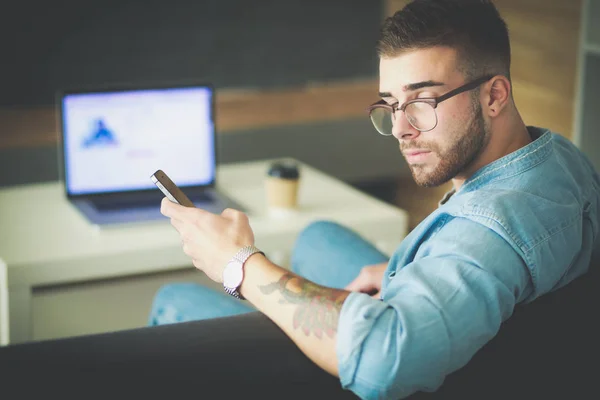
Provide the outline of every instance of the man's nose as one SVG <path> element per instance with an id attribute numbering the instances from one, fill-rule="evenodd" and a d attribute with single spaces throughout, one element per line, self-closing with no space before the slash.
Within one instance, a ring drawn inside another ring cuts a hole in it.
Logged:
<path id="1" fill-rule="evenodd" d="M 414 128 L 408 121 L 407 117 L 404 112 L 400 110 L 396 110 L 394 117 L 392 121 L 392 135 L 400 140 L 416 139 L 420 135 L 420 131 Z"/>

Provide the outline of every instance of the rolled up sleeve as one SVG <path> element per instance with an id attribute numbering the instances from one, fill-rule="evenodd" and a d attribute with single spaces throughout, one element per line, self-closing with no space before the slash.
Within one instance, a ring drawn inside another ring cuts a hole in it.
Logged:
<path id="1" fill-rule="evenodd" d="M 502 238 L 491 230 L 469 220 L 454 220 L 419 250 L 423 256 L 399 269 L 389 282 L 382 300 L 376 300 L 365 294 L 353 293 L 348 296 L 342 308 L 338 328 L 337 351 L 340 380 L 343 387 L 352 391 L 363 399 L 404 398 L 417 391 L 434 391 L 441 385 L 448 374 L 464 366 L 481 347 L 496 335 L 502 322 L 511 315 L 519 297 L 530 283 L 527 267 L 517 251 Z"/>

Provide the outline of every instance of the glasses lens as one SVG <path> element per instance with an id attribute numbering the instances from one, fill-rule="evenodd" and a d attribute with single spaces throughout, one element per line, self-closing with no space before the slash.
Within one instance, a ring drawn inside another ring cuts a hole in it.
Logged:
<path id="1" fill-rule="evenodd" d="M 391 111 L 387 108 L 380 107 L 376 107 L 371 110 L 370 115 L 371 120 L 373 124 L 376 129 L 381 135 L 390 136 L 392 133 L 392 115 Z"/>
<path id="2" fill-rule="evenodd" d="M 434 129 L 437 124 L 437 116 L 434 108 L 429 102 L 414 102 L 407 105 L 405 109 L 406 118 L 414 128 L 420 131 L 428 131 Z"/>

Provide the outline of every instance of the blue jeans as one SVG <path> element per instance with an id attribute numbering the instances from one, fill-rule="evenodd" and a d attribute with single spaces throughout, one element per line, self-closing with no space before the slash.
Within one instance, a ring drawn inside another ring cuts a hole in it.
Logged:
<path id="1" fill-rule="evenodd" d="M 309 224 L 299 235 L 293 249 L 291 260 L 291 271 L 305 278 L 320 285 L 333 288 L 343 288 L 353 280 L 364 266 L 388 261 L 388 257 L 356 233 L 336 223 L 327 221 L 319 221 Z M 249 302 L 239 300 L 229 295 L 195 283 L 175 283 L 162 286 L 154 297 L 148 323 L 150 326 L 236 315 L 257 310 Z"/>

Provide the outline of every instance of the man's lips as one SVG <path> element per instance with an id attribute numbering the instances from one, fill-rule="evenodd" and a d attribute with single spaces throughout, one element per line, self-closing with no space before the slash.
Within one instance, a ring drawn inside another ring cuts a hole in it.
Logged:
<path id="1" fill-rule="evenodd" d="M 405 155 L 408 156 L 412 156 L 424 153 L 429 153 L 430 151 L 431 150 L 421 149 L 412 149 L 404 152 Z"/>
<path id="2" fill-rule="evenodd" d="M 421 149 L 413 149 L 405 151 L 403 153 L 406 159 L 409 163 L 414 163 L 423 161 L 431 154 L 431 150 Z"/>

